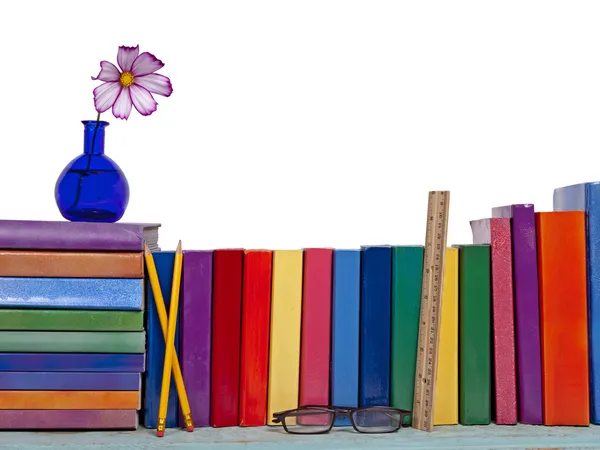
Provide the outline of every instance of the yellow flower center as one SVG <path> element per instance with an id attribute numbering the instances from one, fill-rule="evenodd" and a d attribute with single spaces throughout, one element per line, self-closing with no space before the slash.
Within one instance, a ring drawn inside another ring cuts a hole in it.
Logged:
<path id="1" fill-rule="evenodd" d="M 120 84 L 124 87 L 129 87 L 133 84 L 134 80 L 134 76 L 129 72 L 123 72 L 120 77 Z"/>

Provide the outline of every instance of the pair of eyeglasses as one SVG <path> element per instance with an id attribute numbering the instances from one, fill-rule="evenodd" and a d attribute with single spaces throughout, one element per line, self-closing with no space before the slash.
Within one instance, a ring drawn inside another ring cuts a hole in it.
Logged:
<path id="1" fill-rule="evenodd" d="M 286 432 L 293 434 L 320 434 L 329 432 L 332 428 L 336 419 L 340 417 L 348 417 L 355 430 L 361 433 L 388 433 L 398 431 L 405 422 L 405 418 L 411 415 L 411 411 L 384 406 L 374 406 L 355 408 L 326 405 L 307 405 L 273 414 L 273 422 L 282 424 Z"/>

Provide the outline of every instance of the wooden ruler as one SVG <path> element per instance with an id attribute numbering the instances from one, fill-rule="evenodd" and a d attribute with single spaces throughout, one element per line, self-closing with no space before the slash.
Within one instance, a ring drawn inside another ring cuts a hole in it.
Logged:
<path id="1" fill-rule="evenodd" d="M 414 399 L 412 415 L 412 427 L 424 431 L 432 431 L 435 393 L 438 359 L 439 333 L 443 290 L 443 283 L 446 249 L 450 192 L 446 191 L 430 191 L 429 195 L 427 216 L 426 239 L 425 245 L 418 343 L 416 372 L 415 376 Z"/>

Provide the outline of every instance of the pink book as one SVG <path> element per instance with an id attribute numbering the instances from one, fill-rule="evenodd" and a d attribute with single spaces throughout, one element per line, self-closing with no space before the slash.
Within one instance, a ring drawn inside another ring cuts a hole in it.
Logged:
<path id="1" fill-rule="evenodd" d="M 332 249 L 314 249 L 304 249 L 303 295 L 301 336 L 300 387 L 299 404 L 329 404 L 330 370 L 331 289 L 332 285 Z"/>
<path id="2" fill-rule="evenodd" d="M 514 315 L 512 260 L 511 227 L 509 218 L 488 218 L 470 221 L 474 244 L 486 244 L 491 245 L 491 281 L 492 285 L 493 359 L 495 419 L 496 424 L 517 424 L 517 401 Z"/>

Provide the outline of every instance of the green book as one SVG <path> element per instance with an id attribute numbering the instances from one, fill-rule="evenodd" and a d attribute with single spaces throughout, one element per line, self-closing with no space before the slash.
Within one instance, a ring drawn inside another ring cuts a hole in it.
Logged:
<path id="1" fill-rule="evenodd" d="M 455 245 L 459 250 L 459 424 L 464 425 L 486 425 L 491 423 L 491 263 L 490 245 Z"/>
<path id="2" fill-rule="evenodd" d="M 59 331 L 0 331 L 0 353 L 103 353 L 112 354 L 117 353 L 140 354 L 145 352 L 145 335 L 144 331 L 136 332 L 81 332 Z"/>
<path id="3" fill-rule="evenodd" d="M 424 250 L 424 246 L 400 246 L 392 248 L 392 320 L 391 365 L 391 407 L 413 410 L 415 378 L 418 340 Z M 410 416 L 405 419 L 405 424 L 411 424 Z"/>
<path id="4" fill-rule="evenodd" d="M 143 331 L 144 311 L 109 311 L 87 310 L 64 310 L 16 309 L 0 309 L 0 330 L 54 331 Z"/>

